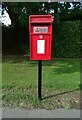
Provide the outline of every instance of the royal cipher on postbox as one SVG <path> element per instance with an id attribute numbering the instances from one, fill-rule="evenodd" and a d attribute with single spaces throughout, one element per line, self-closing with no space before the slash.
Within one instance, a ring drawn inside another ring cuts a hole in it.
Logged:
<path id="1" fill-rule="evenodd" d="M 52 16 L 50 15 L 30 15 L 29 18 L 29 27 L 30 43 L 30 60 L 50 60 L 51 58 L 51 53 L 52 37 Z"/>

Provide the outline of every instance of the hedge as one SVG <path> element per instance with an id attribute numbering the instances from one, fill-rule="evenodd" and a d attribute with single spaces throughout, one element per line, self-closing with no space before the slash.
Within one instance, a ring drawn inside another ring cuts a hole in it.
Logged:
<path id="1" fill-rule="evenodd" d="M 81 33 L 80 29 L 81 31 L 80 26 L 81 24 L 80 23 L 82 22 L 78 21 L 66 21 L 68 22 L 56 23 L 58 24 L 53 24 L 53 40 L 52 51 L 52 55 L 53 57 L 62 58 L 79 58 L 80 56 L 80 45 L 81 41 L 80 37 Z"/>
<path id="2" fill-rule="evenodd" d="M 79 58 L 80 56 L 80 49 L 81 37 L 81 33 L 82 29 L 80 29 L 81 25 L 80 23 L 82 22 L 79 21 L 66 21 L 68 22 L 54 23 L 53 24 L 53 30 L 52 47 L 52 57 L 57 58 Z M 4 28 L 3 26 L 3 35 L 2 33 L 3 37 L 2 36 L 3 40 L 3 54 L 23 54 L 27 53 L 28 54 L 27 52 L 29 51 L 29 32 L 26 31 L 29 29 L 21 28 L 16 29 L 10 28 Z"/>

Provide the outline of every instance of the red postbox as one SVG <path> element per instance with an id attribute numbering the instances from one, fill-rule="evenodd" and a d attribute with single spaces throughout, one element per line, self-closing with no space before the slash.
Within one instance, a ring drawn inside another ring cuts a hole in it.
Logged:
<path id="1" fill-rule="evenodd" d="M 52 35 L 52 16 L 50 15 L 30 15 L 29 18 L 29 25 L 30 41 L 30 60 L 50 60 L 51 58 L 51 51 Z"/>

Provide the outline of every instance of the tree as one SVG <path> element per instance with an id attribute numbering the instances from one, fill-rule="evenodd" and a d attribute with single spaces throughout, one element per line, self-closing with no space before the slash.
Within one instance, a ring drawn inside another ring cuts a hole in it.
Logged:
<path id="1" fill-rule="evenodd" d="M 74 3 L 66 2 L 56 2 L 52 3 L 54 2 L 46 3 L 45 1 L 44 5 L 44 9 L 41 10 L 45 11 L 48 15 L 49 13 L 53 15 L 54 21 L 55 23 L 56 21 L 56 23 L 60 21 L 60 22 L 65 21 L 74 20 L 78 20 L 82 19 L 82 6 L 81 2 L 72 2 Z M 51 10 L 55 11 L 53 12 L 55 13 L 51 13 Z M 73 7 L 71 9 L 71 3 Z"/>
<path id="2" fill-rule="evenodd" d="M 25 27 L 28 22 L 28 19 L 27 19 L 29 15 L 33 14 L 37 14 L 40 13 L 39 9 L 41 5 L 41 3 L 35 3 L 37 2 L 33 3 L 29 2 L 24 2 L 20 3 L 16 2 L 17 3 L 4 2 L 3 4 L 2 2 L 3 14 L 5 9 L 8 13 L 11 20 L 12 25 L 13 27 L 17 27 L 21 26 Z"/>
<path id="3" fill-rule="evenodd" d="M 2 14 L 4 14 L 5 9 L 9 15 L 9 16 L 11 20 L 11 26 L 8 28 L 4 28 L 3 26 L 3 52 L 6 51 L 6 52 L 4 53 L 8 52 L 11 53 L 11 52 L 16 54 L 19 53 L 26 53 L 26 52 L 29 48 L 29 27 L 28 23 L 29 19 L 28 20 L 29 15 L 36 14 L 41 14 L 41 11 L 40 11 L 42 3 L 38 3 L 34 2 L 35 3 L 29 2 L 30 3 L 26 2 L 18 3 L 19 2 L 14 3 L 10 3 L 4 2 L 3 4 L 2 2 L 3 10 Z M 7 51 L 5 50 L 9 50 Z"/>
<path id="4" fill-rule="evenodd" d="M 55 24 L 63 21 L 65 21 L 81 19 L 82 13 L 82 8 L 80 3 L 72 3 L 73 5 L 73 9 L 69 9 L 70 7 L 70 3 L 68 2 L 53 2 L 55 3 L 51 2 L 41 2 L 41 3 L 39 2 L 35 3 L 37 2 L 32 3 L 34 2 L 24 2 L 20 3 L 16 2 L 12 3 L 8 2 L 7 4 L 7 2 L 3 2 L 2 4 L 3 6 L 3 10 L 2 14 L 4 14 L 5 9 L 8 13 L 10 17 L 11 21 L 12 24 L 10 28 L 5 30 L 6 29 L 2 29 L 4 30 L 3 35 L 3 49 L 7 50 L 9 49 L 10 51 L 8 52 L 14 51 L 14 49 L 16 54 L 18 50 L 19 53 L 21 53 L 21 49 L 23 49 L 23 51 L 27 50 L 27 47 L 29 50 L 29 31 L 28 27 L 29 28 L 28 24 L 29 20 L 28 22 L 29 18 L 28 20 L 29 15 L 36 14 L 51 14 L 53 17 L 53 33 L 56 31 L 54 30 L 57 29 L 56 32 L 57 36 L 59 36 L 59 24 Z M 54 38 L 53 40 L 56 42 Z M 56 28 L 54 27 L 56 26 Z M 58 37 L 57 39 L 59 39 Z"/>
<path id="5" fill-rule="evenodd" d="M 76 19 L 81 19 L 82 15 L 82 11 L 81 2 L 75 2 L 71 3 L 73 4 L 73 9 L 68 9 L 71 7 L 70 2 L 45 2 L 42 3 L 38 2 L 23 2 L 21 3 L 17 2 L 15 3 L 6 2 L 2 3 L 3 7 L 2 6 L 3 10 L 3 13 L 5 9 L 8 13 L 10 17 L 11 21 L 13 27 L 17 27 L 21 26 L 23 27 L 27 26 L 28 22 L 28 19 L 29 15 L 34 14 L 52 14 L 53 18 L 54 18 L 54 22 L 63 21 L 71 20 Z M 54 12 L 52 13 L 51 11 L 53 10 Z"/>

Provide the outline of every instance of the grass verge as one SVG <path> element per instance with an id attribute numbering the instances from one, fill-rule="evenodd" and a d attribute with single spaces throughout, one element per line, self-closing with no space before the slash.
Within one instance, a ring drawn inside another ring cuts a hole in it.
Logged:
<path id="1" fill-rule="evenodd" d="M 80 60 L 72 59 L 53 59 L 49 61 L 43 61 L 43 65 L 42 70 L 43 68 L 42 75 L 42 96 L 43 100 L 39 101 L 38 102 L 37 95 L 37 88 L 38 82 L 37 84 L 38 72 L 38 68 L 37 61 L 30 61 L 28 57 L 24 56 L 17 56 L 5 55 L 7 56 L 3 56 L 2 65 L 2 92 L 3 106 L 8 107 L 23 107 L 29 109 L 47 109 L 66 108 L 68 109 L 73 108 L 80 108 L 80 66 Z"/>

